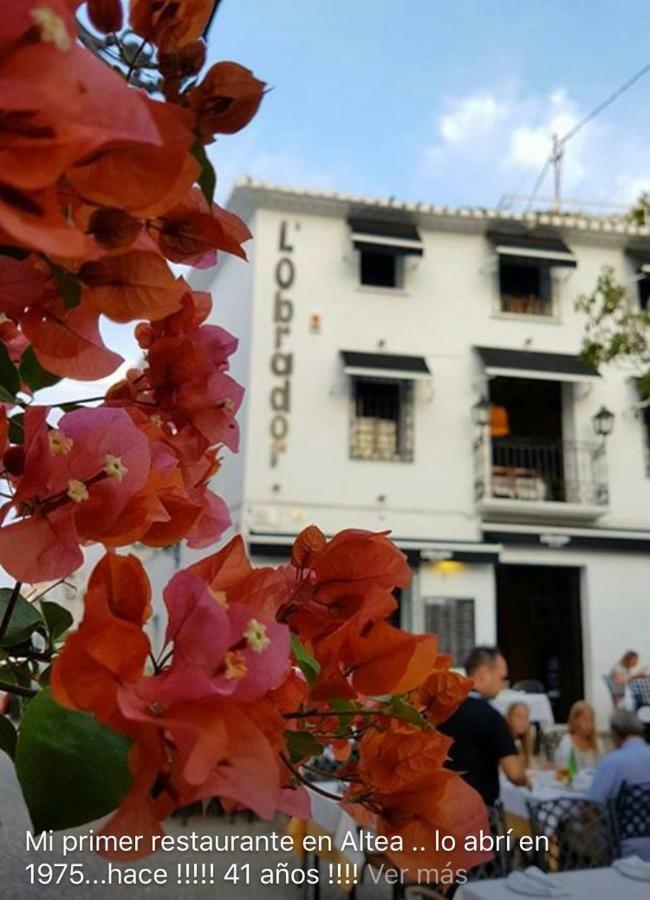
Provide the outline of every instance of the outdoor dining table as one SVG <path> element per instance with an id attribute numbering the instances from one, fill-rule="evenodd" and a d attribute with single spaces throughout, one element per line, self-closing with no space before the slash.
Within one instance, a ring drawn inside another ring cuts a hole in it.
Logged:
<path id="1" fill-rule="evenodd" d="M 530 721 L 543 727 L 553 725 L 555 721 L 550 701 L 547 695 L 543 693 L 535 694 L 507 689 L 502 691 L 494 698 L 490 702 L 501 714 L 505 716 L 509 707 L 514 703 L 523 703 L 527 705 L 530 711 Z"/>
<path id="2" fill-rule="evenodd" d="M 616 897 L 625 900 L 647 900 L 650 895 L 650 882 L 634 879 L 620 874 L 615 867 L 602 868 L 553 873 L 548 876 L 549 881 L 562 890 L 564 896 L 581 900 L 611 900 Z M 506 900 L 510 897 L 522 896 L 522 894 L 511 891 L 507 884 L 507 879 L 497 879 L 464 884 L 455 894 L 454 900 Z M 528 896 L 541 896 L 532 894 Z"/>
<path id="3" fill-rule="evenodd" d="M 577 785 L 571 788 L 554 780 L 554 772 L 539 772 L 533 779 L 532 789 L 514 785 L 502 775 L 500 779 L 500 798 L 504 808 L 507 826 L 513 828 L 515 837 L 520 837 L 530 834 L 529 812 L 527 802 L 540 802 L 565 797 L 584 800 L 590 779 L 585 776 L 579 776 Z"/>

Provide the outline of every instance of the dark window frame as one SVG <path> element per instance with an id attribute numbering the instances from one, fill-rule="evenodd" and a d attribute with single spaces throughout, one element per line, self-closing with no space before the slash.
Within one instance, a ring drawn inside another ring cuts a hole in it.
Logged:
<path id="1" fill-rule="evenodd" d="M 499 255 L 498 276 L 499 308 L 501 313 L 532 316 L 549 319 L 555 315 L 551 266 L 549 262 Z M 530 286 L 527 293 L 525 287 L 526 275 L 530 276 Z M 516 286 L 518 280 L 522 287 Z"/>
<path id="2" fill-rule="evenodd" d="M 401 254 L 390 252 L 378 245 L 377 249 L 363 248 L 359 250 L 359 283 L 361 287 L 378 288 L 385 290 L 400 290 L 403 286 L 403 258 Z"/>
<path id="3" fill-rule="evenodd" d="M 357 460 L 391 462 L 414 462 L 414 385 L 411 379 L 396 379 L 365 376 L 351 376 L 349 444 L 349 459 Z M 391 444 L 390 431 L 384 423 L 395 423 L 395 441 Z M 373 412 L 373 406 L 380 414 L 368 415 Z M 377 395 L 372 397 L 373 387 Z M 385 388 L 383 397 L 381 388 Z"/>

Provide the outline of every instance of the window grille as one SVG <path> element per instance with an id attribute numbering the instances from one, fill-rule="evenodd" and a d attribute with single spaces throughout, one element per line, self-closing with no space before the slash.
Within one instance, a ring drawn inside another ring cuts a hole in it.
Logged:
<path id="1" fill-rule="evenodd" d="M 367 378 L 352 378 L 350 445 L 350 456 L 354 459 L 393 461 L 413 461 L 413 385 L 411 381 Z"/>
<path id="2" fill-rule="evenodd" d="M 475 600 L 468 598 L 458 598 L 424 597 L 424 612 L 425 630 L 430 633 L 435 633 L 438 637 L 440 652 L 451 654 L 454 666 L 462 666 L 470 652 L 475 645 Z"/>

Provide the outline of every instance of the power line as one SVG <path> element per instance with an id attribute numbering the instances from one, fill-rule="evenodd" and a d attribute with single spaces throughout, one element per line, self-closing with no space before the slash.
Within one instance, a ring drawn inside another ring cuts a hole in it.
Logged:
<path id="1" fill-rule="evenodd" d="M 561 160 L 564 146 L 586 125 L 594 119 L 617 99 L 625 93 L 650 70 L 650 63 L 647 63 L 580 120 L 561 138 L 554 137 L 553 148 L 542 169 L 531 194 L 526 208 L 526 212 L 530 211 L 541 187 L 542 183 L 550 165 L 554 163 L 558 165 Z"/>

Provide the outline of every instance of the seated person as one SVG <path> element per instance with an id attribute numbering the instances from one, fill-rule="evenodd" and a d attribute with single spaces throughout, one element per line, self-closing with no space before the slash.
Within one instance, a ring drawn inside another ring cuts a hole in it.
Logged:
<path id="1" fill-rule="evenodd" d="M 528 785 L 524 766 L 518 756 L 515 744 L 505 719 L 488 701 L 496 696 L 503 687 L 507 674 L 507 663 L 496 647 L 476 647 L 471 651 L 465 666 L 468 677 L 473 679 L 474 689 L 451 717 L 439 726 L 439 730 L 452 738 L 454 742 L 450 750 L 449 768 L 460 772 L 465 781 L 479 792 L 487 806 L 493 806 L 499 796 L 499 769 L 516 785 Z"/>
<path id="2" fill-rule="evenodd" d="M 593 781 L 587 795 L 588 800 L 603 804 L 616 798 L 624 784 L 632 785 L 650 782 L 650 747 L 643 739 L 644 725 L 634 714 L 626 710 L 616 710 L 609 719 L 612 736 L 616 749 L 601 760 L 596 769 Z M 650 861 L 650 837 L 627 838 L 621 842 L 622 856 L 639 855 L 642 859 Z"/>
<path id="3" fill-rule="evenodd" d="M 572 705 L 568 719 L 568 733 L 563 736 L 555 752 L 554 760 L 557 767 L 566 768 L 568 764 L 571 752 L 573 751 L 577 769 L 593 769 L 602 755 L 602 747 L 596 735 L 595 716 L 594 711 L 590 704 L 585 701 L 578 701 Z"/>
<path id="4" fill-rule="evenodd" d="M 633 650 L 628 650 L 617 664 L 612 669 L 610 675 L 615 686 L 620 687 L 624 687 L 629 681 L 633 679 L 650 675 L 650 671 L 646 668 L 639 666 L 639 654 Z"/>
<path id="5" fill-rule="evenodd" d="M 518 701 L 513 703 L 508 707 L 505 718 L 515 743 L 518 757 L 520 758 L 525 769 L 530 768 L 532 760 L 532 745 L 530 731 L 530 710 L 528 704 Z"/>

